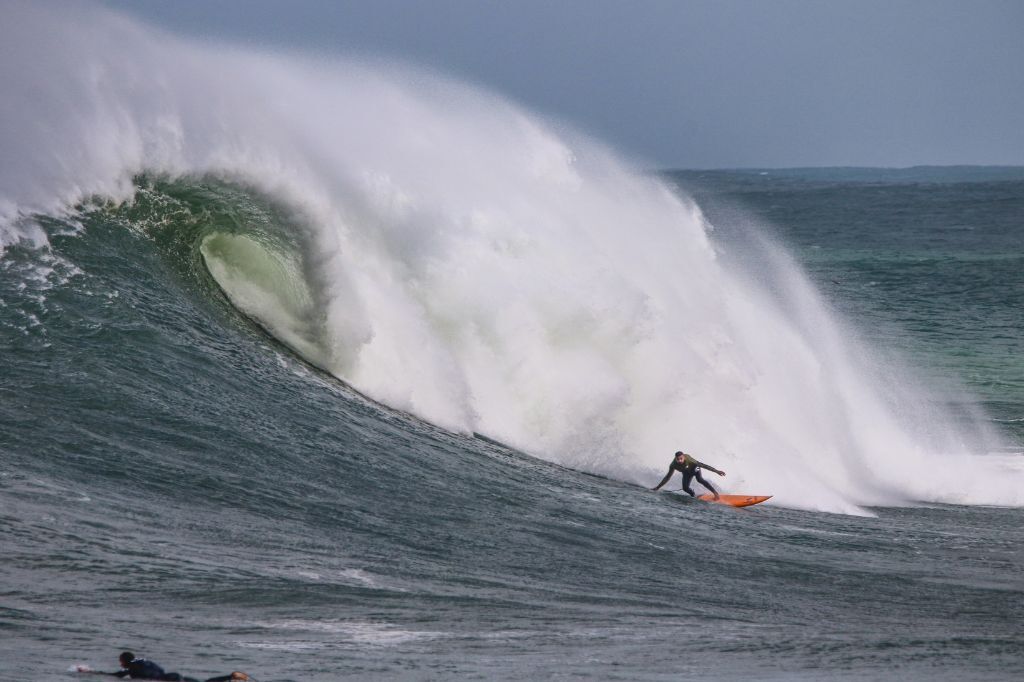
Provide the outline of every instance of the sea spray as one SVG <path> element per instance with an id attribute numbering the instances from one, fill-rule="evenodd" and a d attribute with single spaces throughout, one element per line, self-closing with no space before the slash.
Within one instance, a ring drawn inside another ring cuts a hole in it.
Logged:
<path id="1" fill-rule="evenodd" d="M 321 61 L 185 43 L 92 7 L 56 11 L 16 3 L 6 6 L 0 36 L 13 56 L 0 66 L 5 97 L 0 134 L 6 158 L 0 176 L 3 244 L 44 241 L 30 216 L 64 212 L 93 196 L 130 201 L 140 172 L 189 182 L 226 181 L 286 208 L 293 252 L 276 252 L 257 238 L 208 234 L 202 246 L 210 272 L 238 307 L 302 356 L 377 400 L 455 431 L 478 432 L 565 465 L 650 483 L 675 449 L 684 448 L 728 471 L 726 490 L 772 494 L 781 504 L 857 514 L 861 506 L 917 499 L 1022 504 L 1020 477 L 1007 478 L 975 456 L 987 446 L 948 427 L 949 415 L 937 414 L 900 369 L 885 365 L 838 322 L 783 252 L 768 258 L 763 273 L 724 257 L 699 209 L 652 177 L 640 175 L 599 145 L 551 125 L 497 96 L 409 68 L 354 60 Z M 956 472 L 970 460 L 976 489 L 965 490 Z"/>

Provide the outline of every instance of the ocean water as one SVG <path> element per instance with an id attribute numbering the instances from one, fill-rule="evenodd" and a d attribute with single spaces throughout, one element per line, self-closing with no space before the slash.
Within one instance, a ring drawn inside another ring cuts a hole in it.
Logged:
<path id="1" fill-rule="evenodd" d="M 73 664 L 111 671 L 124 648 L 197 678 L 242 669 L 262 680 L 602 679 L 941 680 L 1012 678 L 1024 663 L 1024 168 L 818 169 L 642 172 L 604 147 L 486 92 L 396 65 L 269 54 L 180 41 L 91 7 L 42 9 L 19 5 L 18 22 L 0 21 L 0 39 L 13 57 L 0 62 L 0 360 L 0 680 L 68 679 Z M 680 447 L 724 469 L 723 491 L 775 495 L 765 505 L 738 511 L 650 490 Z"/>
<path id="2" fill-rule="evenodd" d="M 1024 439 L 1021 405 L 1024 401 L 1024 234 L 1022 230 L 1024 169 L 1012 167 L 922 167 L 903 169 L 845 168 L 675 172 L 668 177 L 698 199 L 725 241 L 745 231 L 769 229 L 780 235 L 832 308 L 870 333 L 877 347 L 899 348 L 905 358 L 947 384 L 948 391 L 937 399 L 953 404 L 961 414 L 969 404 L 981 405 L 987 418 L 1001 424 L 1016 449 Z"/>

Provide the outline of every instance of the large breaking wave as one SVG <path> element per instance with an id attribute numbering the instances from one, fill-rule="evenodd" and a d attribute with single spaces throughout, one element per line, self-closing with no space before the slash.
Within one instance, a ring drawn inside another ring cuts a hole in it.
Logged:
<path id="1" fill-rule="evenodd" d="M 377 400 L 455 431 L 479 432 L 551 461 L 631 480 L 653 482 L 675 450 L 683 447 L 729 471 L 725 489 L 774 495 L 784 505 L 856 513 L 862 506 L 915 500 L 1012 504 L 1024 503 L 1020 473 L 1009 475 L 980 455 L 995 441 L 981 424 L 959 428 L 908 375 L 851 338 L 785 253 L 764 240 L 756 267 L 727 259 L 697 207 L 600 146 L 529 113 L 498 96 L 407 67 L 355 60 L 322 60 L 188 43 L 87 5 L 49 9 L 14 3 L 3 7 L 0 118 L 0 249 L 24 242 L 45 250 L 47 238 L 32 216 L 65 213 L 95 197 L 124 202 L 134 198 L 140 173 L 185 183 L 224 182 L 279 208 L 274 218 L 238 232 L 205 231 L 197 237 L 206 268 L 235 305 L 298 354 Z"/>

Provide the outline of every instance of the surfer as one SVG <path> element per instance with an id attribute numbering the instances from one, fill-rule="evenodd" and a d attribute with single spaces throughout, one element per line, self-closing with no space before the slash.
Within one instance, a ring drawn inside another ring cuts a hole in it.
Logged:
<path id="1" fill-rule="evenodd" d="M 112 673 L 93 671 L 80 667 L 79 672 L 107 675 L 123 678 L 149 680 L 160 680 L 170 682 L 200 682 L 192 678 L 183 676 L 178 673 L 168 673 L 161 667 L 152 661 L 141 658 L 136 658 L 132 652 L 126 651 L 121 653 L 119 659 L 121 670 Z M 250 679 L 248 675 L 242 672 L 235 671 L 227 675 L 209 678 L 204 682 L 216 682 L 245 681 Z"/>
<path id="2" fill-rule="evenodd" d="M 701 476 L 701 469 L 705 468 L 724 477 L 725 472 L 697 460 L 690 455 L 678 450 L 670 464 L 668 472 L 659 484 L 652 489 L 657 491 L 668 482 L 675 471 L 682 472 L 682 489 L 691 496 L 695 496 L 694 492 L 690 487 L 690 482 L 694 478 L 714 495 L 715 500 L 719 500 L 719 495 L 715 488 Z"/>

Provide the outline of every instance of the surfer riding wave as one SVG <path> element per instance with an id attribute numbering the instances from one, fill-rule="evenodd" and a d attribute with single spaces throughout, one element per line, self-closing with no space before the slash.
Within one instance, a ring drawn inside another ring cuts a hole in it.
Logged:
<path id="1" fill-rule="evenodd" d="M 682 475 L 682 489 L 691 496 L 696 496 L 689 483 L 694 478 L 714 495 L 715 500 L 719 500 L 719 495 L 716 489 L 701 476 L 701 468 L 711 470 L 721 476 L 725 476 L 725 472 L 697 460 L 690 455 L 681 451 L 677 451 L 669 466 L 668 472 L 657 486 L 651 490 L 657 491 L 669 481 L 675 471 L 679 471 Z"/>

